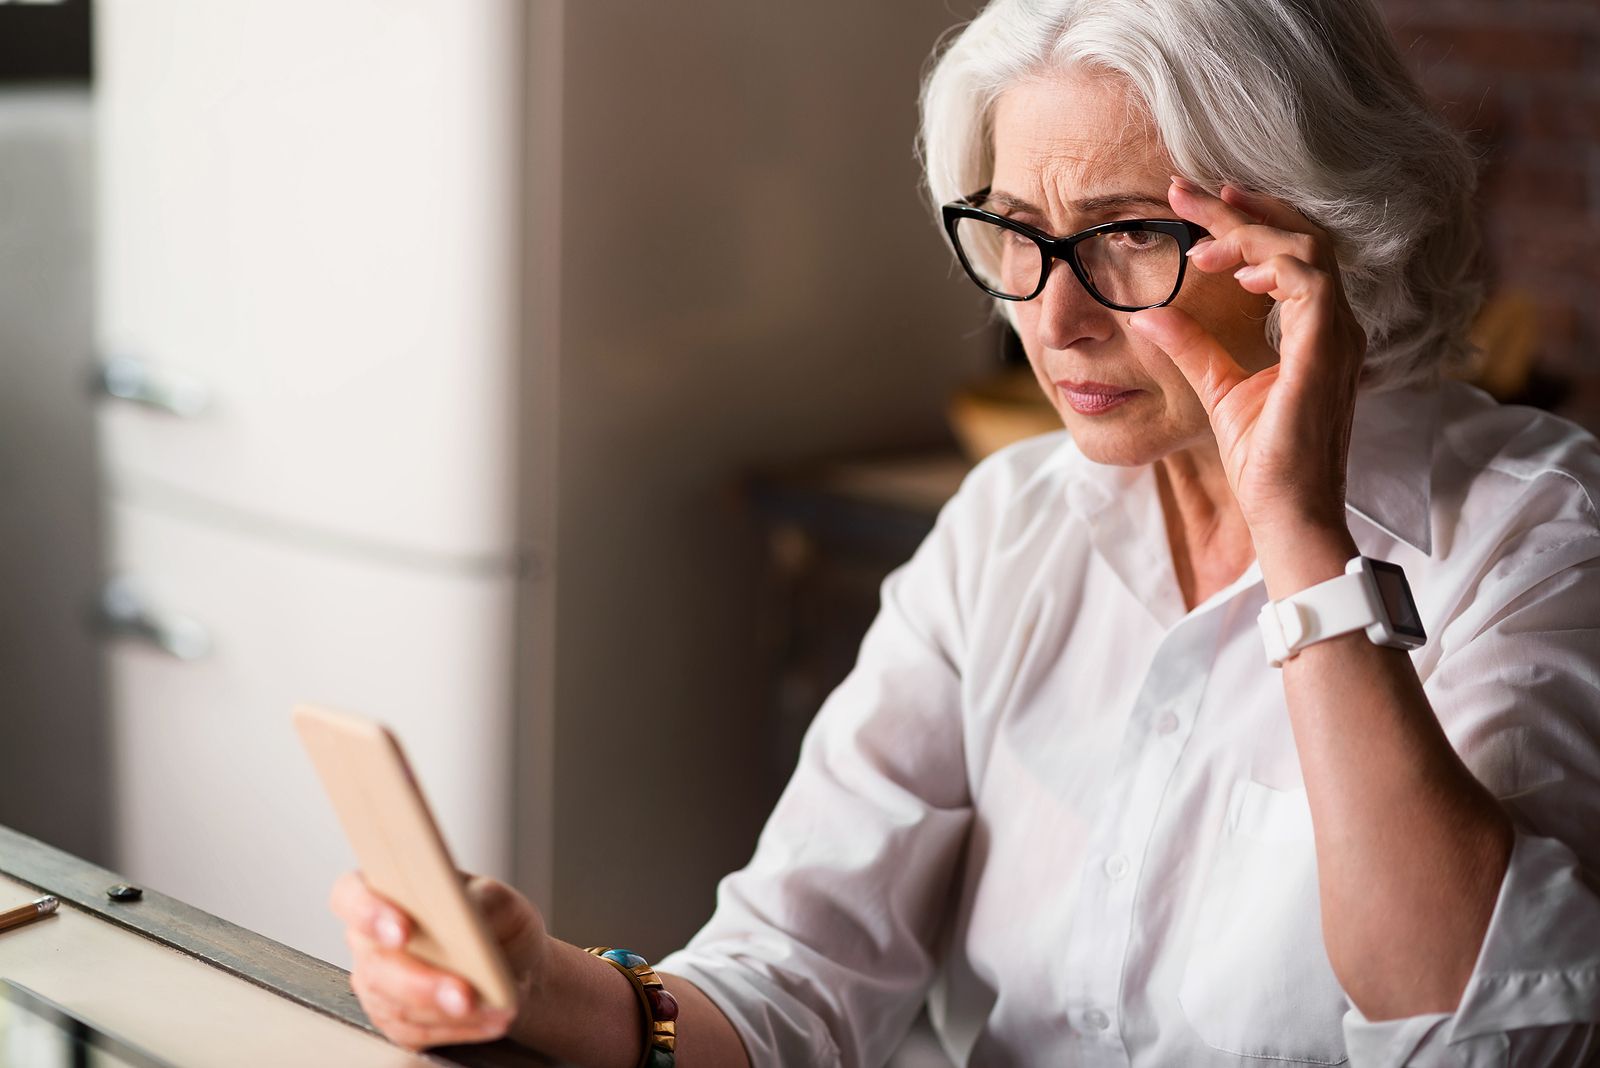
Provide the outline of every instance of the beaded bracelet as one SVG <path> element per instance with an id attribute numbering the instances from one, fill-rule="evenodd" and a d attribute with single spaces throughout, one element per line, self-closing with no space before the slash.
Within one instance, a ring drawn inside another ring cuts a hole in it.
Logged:
<path id="1" fill-rule="evenodd" d="M 675 1062 L 676 1024 L 679 1008 L 678 1003 L 643 957 L 629 950 L 602 946 L 587 947 L 585 951 L 610 963 L 627 977 L 638 998 L 646 1020 L 645 1046 L 638 1068 L 673 1068 Z"/>

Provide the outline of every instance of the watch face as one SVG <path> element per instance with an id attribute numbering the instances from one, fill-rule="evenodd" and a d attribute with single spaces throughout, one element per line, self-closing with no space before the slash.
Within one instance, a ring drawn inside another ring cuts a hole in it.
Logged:
<path id="1" fill-rule="evenodd" d="M 1426 640 L 1425 631 L 1402 568 L 1395 564 L 1368 558 L 1391 628 L 1398 635 L 1414 640 L 1420 644 Z"/>

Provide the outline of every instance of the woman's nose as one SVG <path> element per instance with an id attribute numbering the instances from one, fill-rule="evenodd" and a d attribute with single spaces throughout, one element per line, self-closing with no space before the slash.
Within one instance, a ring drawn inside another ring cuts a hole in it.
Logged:
<path id="1" fill-rule="evenodd" d="M 1068 263 L 1056 258 L 1051 264 L 1044 289 L 1034 300 L 1039 306 L 1038 333 L 1040 341 L 1049 349 L 1064 350 L 1083 340 L 1105 340 L 1114 327 L 1112 311 L 1093 298 L 1079 280 Z"/>

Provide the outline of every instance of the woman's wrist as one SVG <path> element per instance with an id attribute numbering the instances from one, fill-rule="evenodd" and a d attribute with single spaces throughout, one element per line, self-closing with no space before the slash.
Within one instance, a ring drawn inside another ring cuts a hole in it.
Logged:
<path id="1" fill-rule="evenodd" d="M 629 982 L 638 1000 L 646 1048 L 642 1052 L 639 1068 L 676 1068 L 676 1022 L 679 1012 L 678 1002 L 644 957 L 626 948 L 605 946 L 586 947 L 585 952 L 607 961 Z"/>
<path id="2" fill-rule="evenodd" d="M 569 943 L 549 937 L 537 967 L 519 976 L 520 1005 L 517 1017 L 507 1034 L 512 1040 L 542 1054 L 586 1068 L 634 1068 L 640 1061 L 644 1042 L 636 996 L 630 983 L 611 964 Z"/>
<path id="3" fill-rule="evenodd" d="M 1252 527 L 1252 537 L 1268 595 L 1273 600 L 1281 600 L 1310 587 L 1343 574 L 1348 561 L 1359 552 L 1346 524 L 1342 521 L 1295 519 Z"/>

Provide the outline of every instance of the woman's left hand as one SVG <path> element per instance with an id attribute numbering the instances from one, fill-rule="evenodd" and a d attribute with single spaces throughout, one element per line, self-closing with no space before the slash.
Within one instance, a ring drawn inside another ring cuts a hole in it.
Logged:
<path id="1" fill-rule="evenodd" d="M 1175 177 L 1168 198 L 1179 216 L 1205 227 L 1214 237 L 1197 244 L 1189 255 L 1192 267 L 1210 273 L 1232 271 L 1245 290 L 1269 296 L 1280 305 L 1279 363 L 1249 374 L 1218 341 L 1186 312 L 1171 305 L 1134 314 L 1129 325 L 1167 352 L 1194 389 L 1209 416 L 1229 482 L 1253 534 L 1281 527 L 1344 527 L 1344 489 L 1349 437 L 1366 339 L 1345 298 L 1330 238 L 1301 214 L 1280 201 L 1225 185 L 1217 197 Z"/>

